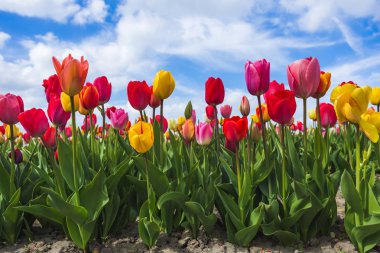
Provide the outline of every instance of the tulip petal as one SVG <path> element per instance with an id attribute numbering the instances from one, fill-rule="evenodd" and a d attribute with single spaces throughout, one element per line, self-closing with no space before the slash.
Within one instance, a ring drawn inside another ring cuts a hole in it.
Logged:
<path id="1" fill-rule="evenodd" d="M 377 130 L 375 126 L 363 120 L 362 119 L 359 123 L 359 125 L 361 129 L 365 134 L 372 142 L 377 143 L 379 139 L 379 135 Z"/>

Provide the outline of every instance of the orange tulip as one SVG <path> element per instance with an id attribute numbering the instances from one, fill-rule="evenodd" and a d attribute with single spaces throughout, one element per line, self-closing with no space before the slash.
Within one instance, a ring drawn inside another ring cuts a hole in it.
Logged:
<path id="1" fill-rule="evenodd" d="M 93 84 L 89 83 L 87 83 L 86 86 L 84 86 L 79 95 L 81 104 L 86 110 L 92 110 L 98 106 L 99 102 L 99 94 L 97 88 Z"/>

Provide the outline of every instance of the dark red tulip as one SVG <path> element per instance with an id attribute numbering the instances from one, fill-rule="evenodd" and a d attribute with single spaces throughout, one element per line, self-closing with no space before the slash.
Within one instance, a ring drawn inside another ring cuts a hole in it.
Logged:
<path id="1" fill-rule="evenodd" d="M 322 127 L 327 128 L 332 127 L 336 124 L 337 120 L 337 116 L 333 105 L 328 103 L 321 103 L 320 106 L 320 111 L 321 123 Z"/>
<path id="2" fill-rule="evenodd" d="M 267 101 L 267 96 L 270 94 L 272 94 L 278 91 L 286 89 L 284 88 L 284 83 L 279 84 L 276 80 L 272 80 L 274 81 L 270 82 L 268 90 L 264 93 L 264 100 Z"/>
<path id="3" fill-rule="evenodd" d="M 213 106 L 211 105 L 207 105 L 205 109 L 207 118 L 210 120 L 216 119 L 215 118 L 215 110 Z"/>
<path id="4" fill-rule="evenodd" d="M 150 90 L 151 94 L 150 98 L 149 105 L 151 108 L 156 108 L 160 106 L 161 100 L 155 96 L 154 95 L 153 90 L 153 86 L 150 86 Z"/>
<path id="5" fill-rule="evenodd" d="M 44 134 L 43 137 L 42 137 L 47 148 L 54 149 L 52 150 L 56 149 L 57 145 L 55 136 L 56 134 L 56 129 L 53 127 L 49 127 Z"/>
<path id="6" fill-rule="evenodd" d="M 65 128 L 65 134 L 67 138 L 70 138 L 72 135 L 72 128 L 73 127 L 69 126 Z"/>
<path id="7" fill-rule="evenodd" d="M 8 93 L 4 95 L 0 95 L 0 120 L 4 123 L 9 125 L 18 123 L 19 122 L 18 115 L 24 111 L 24 105 L 23 101 L 20 96 L 13 95 L 13 94 Z"/>
<path id="8" fill-rule="evenodd" d="M 294 92 L 289 90 L 284 90 L 282 91 L 278 91 L 274 93 L 267 96 L 267 102 L 268 112 L 271 119 L 278 123 L 282 125 L 288 124 L 291 120 L 297 108 Z"/>
<path id="9" fill-rule="evenodd" d="M 64 127 L 69 119 L 71 115 L 71 113 L 69 112 L 65 112 L 62 106 L 62 104 L 59 96 L 56 98 L 51 98 L 49 103 L 48 106 L 47 113 L 50 120 L 54 125 L 60 127 Z"/>
<path id="10" fill-rule="evenodd" d="M 101 76 L 101 77 L 96 78 L 93 83 L 95 87 L 96 87 L 99 94 L 99 103 L 100 105 L 104 104 L 108 102 L 111 96 L 112 89 L 112 85 L 105 76 Z"/>
<path id="11" fill-rule="evenodd" d="M 14 161 L 16 165 L 17 163 L 17 165 L 21 163 L 23 160 L 23 156 L 21 151 L 17 148 L 14 151 L 14 155 L 15 159 Z M 11 153 L 10 151 L 8 155 L 9 157 L 10 159 L 11 157 Z"/>
<path id="12" fill-rule="evenodd" d="M 221 79 L 219 78 L 209 77 L 205 84 L 205 100 L 208 105 L 218 105 L 222 103 L 223 103 L 225 94 L 224 85 Z"/>
<path id="13" fill-rule="evenodd" d="M 163 119 L 163 133 L 165 133 L 168 127 L 168 122 L 164 116 L 162 117 Z M 161 124 L 161 117 L 160 115 L 156 115 L 155 117 L 157 122 L 160 124 Z M 151 118 L 150 122 L 151 120 L 151 124 L 153 124 L 153 120 Z"/>
<path id="14" fill-rule="evenodd" d="M 127 91 L 128 99 L 132 107 L 137 110 L 140 111 L 144 110 L 148 105 L 150 101 L 151 96 L 151 92 L 150 88 L 145 81 L 130 81 L 127 87 Z"/>
<path id="15" fill-rule="evenodd" d="M 60 85 L 59 78 L 57 74 L 53 74 L 55 75 L 51 75 L 48 79 L 44 79 L 43 82 L 42 86 L 44 87 L 46 99 L 49 104 L 51 99 L 52 98 L 59 98 L 61 94 L 62 90 Z"/>
<path id="16" fill-rule="evenodd" d="M 106 110 L 106 115 L 108 119 L 111 119 L 111 112 L 115 112 L 116 111 L 116 107 L 114 106 L 110 107 L 109 106 Z"/>
<path id="17" fill-rule="evenodd" d="M 48 128 L 49 126 L 48 120 L 43 110 L 41 109 L 32 108 L 32 109 L 26 111 L 20 114 L 18 118 L 21 124 L 26 131 L 33 137 L 41 137 Z"/>

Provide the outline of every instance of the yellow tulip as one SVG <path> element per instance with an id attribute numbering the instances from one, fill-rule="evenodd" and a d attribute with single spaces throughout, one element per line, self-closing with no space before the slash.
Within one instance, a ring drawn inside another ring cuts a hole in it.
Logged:
<path id="1" fill-rule="evenodd" d="M 176 120 L 172 119 L 169 119 L 169 120 L 168 124 L 170 129 L 174 132 L 177 131 L 177 127 L 178 127 Z"/>
<path id="2" fill-rule="evenodd" d="M 354 89 L 350 95 L 349 100 L 344 104 L 342 108 L 340 108 L 342 112 L 347 120 L 353 123 L 359 123 L 361 119 L 362 114 L 363 114 L 367 111 L 369 102 L 369 98 L 371 93 L 371 89 L 368 85 L 363 87 Z"/>
<path id="3" fill-rule="evenodd" d="M 368 109 L 367 112 L 362 115 L 362 119 L 359 124 L 361 129 L 372 142 L 376 142 L 379 140 L 380 126 L 380 113 L 376 112 L 372 109 Z"/>
<path id="4" fill-rule="evenodd" d="M 334 108 L 336 112 L 338 120 L 343 123 L 347 121 L 347 119 L 343 113 L 342 109 L 345 104 L 349 101 L 351 94 L 358 86 L 356 84 L 352 83 L 343 83 L 343 84 L 334 88 L 331 93 L 330 98 L 331 102 L 334 104 Z"/>
<path id="5" fill-rule="evenodd" d="M 154 137 L 153 128 L 151 124 L 143 121 L 140 121 L 130 127 L 128 134 L 130 145 L 139 153 L 144 153 L 150 150 L 153 145 L 154 141 Z"/>
<path id="6" fill-rule="evenodd" d="M 5 134 L 7 138 L 8 139 L 12 138 L 11 137 L 10 125 L 7 125 L 5 130 Z M 17 136 L 19 132 L 19 128 L 15 125 L 13 125 L 14 138 L 17 137 Z"/>
<path id="7" fill-rule="evenodd" d="M 311 109 L 308 111 L 308 115 L 311 120 L 316 121 L 317 119 L 316 110 L 315 109 Z"/>
<path id="8" fill-rule="evenodd" d="M 255 114 L 253 115 L 251 115 L 251 119 L 256 123 L 259 123 L 260 121 L 259 116 Z"/>
<path id="9" fill-rule="evenodd" d="M 161 70 L 156 73 L 153 83 L 153 95 L 159 99 L 165 99 L 169 97 L 172 93 L 173 92 L 175 87 L 175 83 L 174 79 L 172 75 L 169 71 Z"/>
<path id="10" fill-rule="evenodd" d="M 178 116 L 177 123 L 180 127 L 181 126 L 185 123 L 186 119 L 184 116 L 180 116 L 179 118 Z"/>
<path id="11" fill-rule="evenodd" d="M 380 105 L 380 87 L 376 87 L 372 89 L 372 92 L 370 97 L 370 101 L 372 105 Z"/>
<path id="12" fill-rule="evenodd" d="M 61 103 L 64 110 L 64 111 L 69 112 L 73 111 L 72 110 L 71 107 L 70 96 L 63 92 L 61 92 Z M 76 112 L 79 108 L 80 101 L 79 99 L 79 95 L 75 95 L 74 98 L 74 109 Z"/>
<path id="13" fill-rule="evenodd" d="M 327 72 L 325 72 L 321 71 L 320 76 L 320 82 L 317 90 L 313 96 L 315 98 L 320 98 L 324 96 L 329 88 L 331 84 L 331 73 Z"/>

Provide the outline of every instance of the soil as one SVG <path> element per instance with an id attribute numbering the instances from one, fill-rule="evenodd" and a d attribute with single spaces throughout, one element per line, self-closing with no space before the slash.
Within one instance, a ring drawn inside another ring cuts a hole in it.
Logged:
<path id="1" fill-rule="evenodd" d="M 249 248 L 238 247 L 230 243 L 225 240 L 226 236 L 224 229 L 220 224 L 216 224 L 214 232 L 211 238 L 207 238 L 204 233 L 201 232 L 197 239 L 193 239 L 190 231 L 175 232 L 170 236 L 162 233 L 159 238 L 156 246 L 150 251 L 153 252 L 172 253 L 177 252 L 191 253 L 192 252 L 208 252 L 212 253 L 227 252 L 245 253 L 268 252 L 310 252 L 315 253 L 319 252 L 324 253 L 342 252 L 349 253 L 357 252 L 345 233 L 343 225 L 344 209 L 344 199 L 339 192 L 337 197 L 338 211 L 338 217 L 337 222 L 329 236 L 320 237 L 312 240 L 306 245 L 299 245 L 292 247 L 285 247 L 280 245 L 270 238 L 258 235 Z M 34 240 L 29 243 L 26 239 L 21 238 L 19 242 L 12 246 L 0 245 L 0 252 L 15 252 L 19 253 L 46 252 L 56 253 L 61 252 L 82 252 L 61 233 L 56 231 L 48 231 L 34 227 Z M 92 244 L 91 248 L 93 252 L 110 253 L 122 253 L 149 252 L 149 251 L 138 237 L 137 224 L 131 224 L 128 228 L 119 235 L 109 239 L 102 245 Z M 370 252 L 380 252 L 380 245 L 378 245 Z"/>

